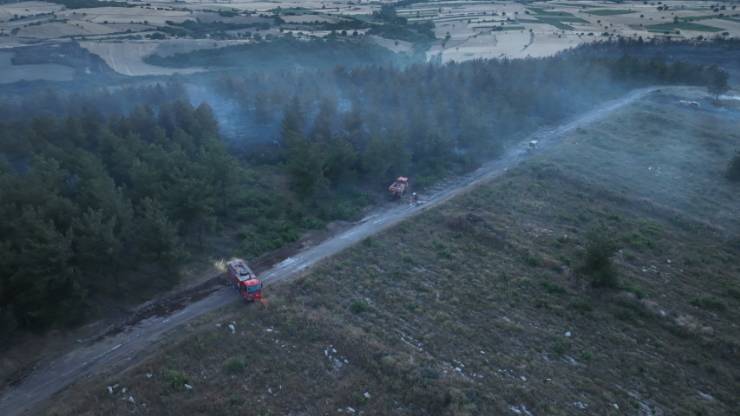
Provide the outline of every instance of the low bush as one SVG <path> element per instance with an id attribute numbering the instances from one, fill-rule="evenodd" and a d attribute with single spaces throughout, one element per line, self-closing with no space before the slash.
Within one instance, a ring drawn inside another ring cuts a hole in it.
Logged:
<path id="1" fill-rule="evenodd" d="M 700 298 L 695 298 L 689 303 L 693 306 L 703 309 L 712 311 L 719 312 L 726 310 L 726 306 L 720 301 L 714 298 L 708 297 L 704 297 Z"/>
<path id="2" fill-rule="evenodd" d="M 615 253 L 617 248 L 614 242 L 606 236 L 606 230 L 599 230 L 590 232 L 587 243 L 585 256 L 581 265 L 579 271 L 590 278 L 593 287 L 602 288 L 617 288 L 619 285 L 616 270 L 611 259 Z"/>
<path id="3" fill-rule="evenodd" d="M 188 383 L 188 379 L 185 373 L 181 371 L 169 369 L 165 369 L 163 373 L 164 380 L 170 387 L 176 390 L 183 389 L 184 385 Z"/>
<path id="4" fill-rule="evenodd" d="M 350 311 L 355 314 L 360 314 L 365 312 L 369 310 L 370 308 L 368 304 L 368 303 L 363 300 L 354 300 L 350 306 Z"/>
<path id="5" fill-rule="evenodd" d="M 567 292 L 562 286 L 549 282 L 542 282 L 542 286 L 545 291 L 550 294 L 558 294 L 556 295 L 566 294 Z"/>
<path id="6" fill-rule="evenodd" d="M 223 367 L 224 371 L 228 374 L 237 374 L 241 373 L 245 370 L 246 364 L 245 360 L 241 357 L 231 357 L 225 361 Z"/>

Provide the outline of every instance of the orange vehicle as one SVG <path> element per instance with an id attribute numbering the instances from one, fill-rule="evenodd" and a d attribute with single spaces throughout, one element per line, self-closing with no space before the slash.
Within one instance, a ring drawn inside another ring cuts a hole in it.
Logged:
<path id="1" fill-rule="evenodd" d="M 394 199 L 398 199 L 404 196 L 407 191 L 409 187 L 409 181 L 407 177 L 399 176 L 388 188 L 388 190 Z"/>
<path id="2" fill-rule="evenodd" d="M 233 259 L 227 263 L 227 276 L 234 289 L 238 291 L 241 297 L 247 302 L 258 301 L 262 299 L 262 282 L 249 267 L 245 261 L 241 259 Z"/>

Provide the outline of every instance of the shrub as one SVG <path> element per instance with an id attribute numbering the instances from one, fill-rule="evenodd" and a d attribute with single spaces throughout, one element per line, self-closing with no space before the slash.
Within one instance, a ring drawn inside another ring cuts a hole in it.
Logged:
<path id="1" fill-rule="evenodd" d="M 617 273 L 612 261 L 612 257 L 616 251 L 616 244 L 606 236 L 606 231 L 601 230 L 590 232 L 587 243 L 585 257 L 579 271 L 590 278 L 593 287 L 608 288 L 614 288 L 618 287 Z"/>
<path id="2" fill-rule="evenodd" d="M 726 173 L 726 178 L 734 182 L 740 182 L 740 151 L 735 154 L 733 159 L 729 163 Z"/>
<path id="3" fill-rule="evenodd" d="M 236 374 L 241 373 L 246 369 L 246 363 L 243 357 L 231 357 L 225 361 L 223 367 L 224 371 L 228 374 Z"/>
<path id="4" fill-rule="evenodd" d="M 549 282 L 545 281 L 547 282 L 542 282 L 542 286 L 547 293 L 552 294 L 558 294 L 556 295 L 566 294 L 567 292 L 562 286 Z"/>
<path id="5" fill-rule="evenodd" d="M 696 298 L 691 301 L 690 304 L 696 307 L 703 309 L 717 312 L 721 312 L 726 310 L 726 306 L 721 302 L 715 298 L 707 297 L 703 297 L 701 298 Z"/>
<path id="6" fill-rule="evenodd" d="M 368 303 L 362 300 L 356 300 L 351 303 L 350 307 L 350 311 L 355 314 L 360 314 L 369 310 L 370 307 L 369 307 Z"/>
<path id="7" fill-rule="evenodd" d="M 552 352 L 559 356 L 561 356 L 569 352 L 571 348 L 571 344 L 569 342 L 562 340 L 558 340 L 553 344 L 552 348 Z"/>
<path id="8" fill-rule="evenodd" d="M 184 385 L 188 383 L 188 379 L 185 373 L 181 371 L 176 370 L 166 369 L 163 374 L 165 382 L 170 385 L 173 389 L 178 390 L 182 389 Z"/>

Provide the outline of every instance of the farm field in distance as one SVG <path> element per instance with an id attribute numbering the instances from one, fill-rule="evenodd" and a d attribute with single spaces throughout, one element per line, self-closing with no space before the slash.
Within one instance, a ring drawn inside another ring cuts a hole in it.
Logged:
<path id="1" fill-rule="evenodd" d="M 544 150 L 506 175 L 428 211 L 321 264 L 301 279 L 271 287 L 266 307 L 235 305 L 201 318 L 170 335 L 171 344 L 128 371 L 84 380 L 59 394 L 46 415 L 195 413 L 232 415 L 250 413 L 258 406 L 262 414 L 429 414 L 452 415 L 499 414 L 605 414 L 731 415 L 738 408 L 740 321 L 740 223 L 738 186 L 724 179 L 728 156 L 740 145 L 740 108 L 729 99 L 723 107 L 714 107 L 704 92 L 688 88 L 679 94 L 659 92 L 600 121 L 569 133 L 557 147 Z M 608 239 L 615 247 L 613 261 L 618 283 L 611 288 L 596 288 L 584 266 L 592 238 Z"/>
<path id="2" fill-rule="evenodd" d="M 60 0 L 56 3 L 37 1 L 0 4 L 0 48 L 11 53 L 14 47 L 78 42 L 87 52 L 98 57 L 114 71 L 123 75 L 163 75 L 198 72 L 207 69 L 202 67 L 166 67 L 146 61 L 153 56 L 166 57 L 200 50 L 266 42 L 284 37 L 305 40 L 333 37 L 376 45 L 390 52 L 408 54 L 416 50 L 425 51 L 425 59 L 461 61 L 479 58 L 516 58 L 549 56 L 580 44 L 621 38 L 642 39 L 665 38 L 677 39 L 740 38 L 740 12 L 734 2 L 675 1 L 657 2 L 560 1 L 521 3 L 516 2 L 444 1 L 422 2 L 392 7 L 396 16 L 406 19 L 402 25 L 380 12 L 394 3 L 383 1 L 360 2 L 342 1 L 273 2 L 257 1 L 198 2 L 194 1 L 112 2 L 101 4 L 94 0 L 71 3 Z M 12 82 L 18 77 L 19 69 L 13 59 L 1 59 L 0 64 L 0 82 Z M 51 80 L 66 79 L 68 70 L 59 67 L 28 71 L 32 78 L 45 71 Z M 42 65 L 60 62 L 38 62 Z"/>

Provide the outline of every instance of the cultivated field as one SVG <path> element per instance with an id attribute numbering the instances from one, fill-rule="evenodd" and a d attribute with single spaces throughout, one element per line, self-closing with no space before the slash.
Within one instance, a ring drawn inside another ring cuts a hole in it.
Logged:
<path id="1" fill-rule="evenodd" d="M 129 7 L 98 7 L 69 9 L 54 3 L 26 2 L 0 5 L 0 48 L 40 42 L 57 42 L 71 39 L 83 42 L 90 51 L 97 54 L 117 72 L 127 75 L 169 75 L 173 70 L 144 64 L 142 58 L 159 52 L 159 41 L 177 41 L 182 51 L 219 47 L 230 41 L 257 42 L 289 35 L 304 39 L 319 38 L 337 32 L 362 38 L 368 34 L 369 27 L 387 24 L 373 15 L 392 2 L 310 1 L 281 2 L 241 0 L 208 2 L 167 0 L 147 3 L 136 2 L 120 3 Z M 715 4 L 703 1 L 625 2 L 567 0 L 531 3 L 466 1 L 425 2 L 395 7 L 396 15 L 407 19 L 406 28 L 431 21 L 435 39 L 425 39 L 423 46 L 429 58 L 459 61 L 480 58 L 515 58 L 548 56 L 583 43 L 622 38 L 644 38 L 700 39 L 740 37 L 740 11 L 733 2 Z M 380 35 L 369 32 L 370 40 L 395 52 L 407 53 L 414 49 L 406 44 L 413 41 L 403 29 L 397 27 Z M 185 72 L 200 70 L 192 67 Z"/>
<path id="2" fill-rule="evenodd" d="M 73 79 L 75 71 L 73 68 L 67 66 L 55 64 L 31 65 L 16 65 L 12 64 L 13 52 L 5 52 L 0 49 L 0 84 L 10 83 L 22 80 L 38 80 L 65 81 Z"/>
<path id="3" fill-rule="evenodd" d="M 82 47 L 99 56 L 115 71 L 121 74 L 134 76 L 139 75 L 169 75 L 177 73 L 192 73 L 201 71 L 201 68 L 168 68 L 147 64 L 143 60 L 147 55 L 158 54 L 162 56 L 168 56 L 178 53 L 184 53 L 202 49 L 216 48 L 243 43 L 243 41 L 218 41 L 200 40 L 172 39 L 170 40 L 104 41 L 93 41 L 79 42 Z"/>
<path id="4" fill-rule="evenodd" d="M 361 244 L 316 268 L 301 280 L 269 288 L 269 304 L 229 307 L 173 334 L 175 343 L 126 372 L 83 382 L 58 396 L 48 414 L 368 414 L 533 415 L 611 414 L 732 415 L 738 407 L 740 331 L 740 265 L 740 191 L 722 176 L 729 160 L 740 145 L 740 112 L 729 99 L 723 108 L 714 107 L 702 92 L 679 96 L 659 93 L 609 118 L 573 132 L 560 144 L 500 178 Z M 588 238 L 596 233 L 617 246 L 614 263 L 618 278 L 617 288 L 595 288 L 584 265 Z M 699 108 L 680 103 L 680 99 L 699 100 Z"/>
<path id="5" fill-rule="evenodd" d="M 399 15 L 406 17 L 412 22 L 434 21 L 436 37 L 443 41 L 429 50 L 430 55 L 441 54 L 443 61 L 471 59 L 481 57 L 501 57 L 516 58 L 549 56 L 557 52 L 583 43 L 619 38 L 638 38 L 649 39 L 669 36 L 674 39 L 691 39 L 719 36 L 727 38 L 740 36 L 740 12 L 733 3 L 711 4 L 706 2 L 688 1 L 645 2 L 573 1 L 558 1 L 526 3 L 447 1 L 443 2 L 419 3 L 398 11 Z"/>

